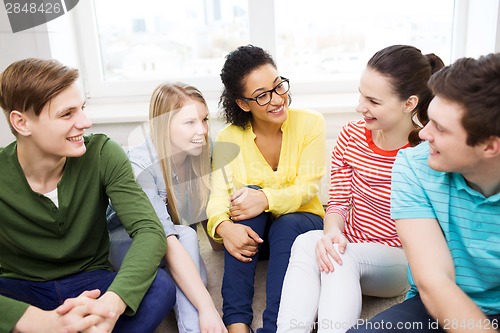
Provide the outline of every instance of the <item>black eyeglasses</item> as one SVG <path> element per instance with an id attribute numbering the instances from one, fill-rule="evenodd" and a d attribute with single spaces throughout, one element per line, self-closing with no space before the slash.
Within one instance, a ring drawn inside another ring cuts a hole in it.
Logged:
<path id="1" fill-rule="evenodd" d="M 263 106 L 267 105 L 272 99 L 272 94 L 273 92 L 280 96 L 285 94 L 289 91 L 290 87 L 289 80 L 283 77 L 281 77 L 282 81 L 272 89 L 267 91 L 263 92 L 256 97 L 254 98 L 247 98 L 243 97 L 242 100 L 247 101 L 253 101 L 257 103 L 258 105 Z"/>

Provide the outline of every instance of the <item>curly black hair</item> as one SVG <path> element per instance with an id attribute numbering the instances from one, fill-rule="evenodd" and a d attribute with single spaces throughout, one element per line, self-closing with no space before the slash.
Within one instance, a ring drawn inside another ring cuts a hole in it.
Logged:
<path id="1" fill-rule="evenodd" d="M 253 45 L 241 46 L 227 55 L 226 60 L 220 74 L 222 82 L 224 86 L 219 102 L 219 106 L 222 111 L 222 117 L 226 123 L 228 123 L 239 126 L 244 129 L 248 126 L 252 118 L 252 113 L 243 111 L 237 104 L 235 100 L 243 97 L 244 86 L 243 83 L 245 78 L 255 69 L 264 65 L 269 64 L 276 68 L 277 67 L 270 54 L 261 48 Z"/>

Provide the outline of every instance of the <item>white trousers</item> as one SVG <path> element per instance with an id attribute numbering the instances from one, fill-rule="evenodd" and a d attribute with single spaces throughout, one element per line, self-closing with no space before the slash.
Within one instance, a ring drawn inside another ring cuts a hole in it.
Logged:
<path id="1" fill-rule="evenodd" d="M 319 332 L 345 332 L 358 320 L 361 313 L 362 299 L 362 294 L 379 297 L 393 297 L 406 292 L 408 288 L 407 277 L 407 260 L 402 248 L 373 243 L 349 243 L 342 257 L 342 267 L 332 260 L 334 264 L 334 272 L 328 273 L 320 272 L 316 259 L 315 253 L 316 243 L 323 235 L 323 231 L 319 231 L 311 231 L 297 237 L 292 248 L 290 261 L 284 281 L 277 324 L 277 333 L 290 332 L 309 332 L 316 326 Z M 316 324 L 316 315 L 318 319 Z"/>

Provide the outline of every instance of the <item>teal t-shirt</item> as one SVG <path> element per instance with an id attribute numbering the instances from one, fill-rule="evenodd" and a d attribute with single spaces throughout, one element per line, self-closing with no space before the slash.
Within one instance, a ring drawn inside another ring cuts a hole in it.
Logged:
<path id="1" fill-rule="evenodd" d="M 429 144 L 425 142 L 415 147 L 400 151 L 393 167 L 391 202 L 391 217 L 396 220 L 426 218 L 437 219 L 447 242 L 454 263 L 457 285 L 488 315 L 500 314 L 500 193 L 487 197 L 469 187 L 461 174 L 435 171 L 428 166 Z M 414 297 L 419 292 L 409 272 L 409 281 L 411 288 L 406 298 Z"/>

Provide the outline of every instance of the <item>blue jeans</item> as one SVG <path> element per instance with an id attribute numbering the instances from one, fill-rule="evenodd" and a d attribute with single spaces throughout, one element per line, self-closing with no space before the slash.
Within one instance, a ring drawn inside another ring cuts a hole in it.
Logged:
<path id="1" fill-rule="evenodd" d="M 52 310 L 58 307 L 68 298 L 78 297 L 85 290 L 99 289 L 102 295 L 108 289 L 117 273 L 104 270 L 93 270 L 95 271 L 84 272 L 58 279 L 44 282 L 38 282 L 7 278 L 0 278 L 0 294 L 29 304 L 45 310 Z M 134 316 L 121 315 L 112 332 L 128 332 L 132 333 L 143 332 L 154 332 L 164 318 L 173 308 L 175 301 L 175 284 L 163 269 L 159 269 L 153 282 L 143 299 L 137 311 Z"/>
<path id="2" fill-rule="evenodd" d="M 176 318 L 179 333 L 200 332 L 200 328 L 198 312 L 179 287 L 176 284 L 176 303 L 174 307 L 174 311 Z M 207 286 L 207 274 L 205 264 L 200 254 L 199 243 L 196 231 L 192 226 L 188 226 L 174 225 L 179 241 L 192 259 L 200 274 L 203 283 Z M 110 235 L 110 250 L 109 259 L 115 270 L 120 268 L 126 254 L 132 244 L 132 240 L 121 225 L 109 231 Z M 170 274 L 165 265 L 165 260 L 162 260 L 161 267 L 165 269 L 170 276 Z"/>
<path id="3" fill-rule="evenodd" d="M 274 220 L 270 213 L 263 213 L 254 218 L 238 222 L 252 228 L 265 242 L 259 246 L 259 251 L 253 258 L 251 262 L 240 262 L 225 250 L 224 257 L 224 273 L 222 285 L 223 307 L 223 320 L 226 325 L 241 323 L 251 325 L 253 318 L 252 305 L 254 293 L 254 279 L 257 262 L 263 251 L 265 246 L 269 245 L 269 259 L 266 283 L 266 308 L 263 314 L 263 328 L 259 329 L 257 333 L 275 333 L 277 328 L 276 324 L 283 281 L 288 265 L 292 245 L 297 236 L 308 231 L 323 229 L 323 219 L 315 214 L 298 212 L 283 215 Z"/>
<path id="4" fill-rule="evenodd" d="M 419 295 L 417 295 L 382 312 L 366 322 L 360 321 L 360 325 L 356 325 L 349 330 L 350 333 L 357 332 L 382 332 L 399 333 L 422 332 L 436 332 L 443 333 L 445 332 L 438 324 L 436 320 L 429 315 Z M 490 328 L 498 327 L 500 319 L 500 314 L 488 316 L 488 322 L 482 323 L 484 325 L 489 325 Z M 451 320 L 448 322 L 440 323 L 446 328 L 451 328 L 455 325 L 460 325 L 460 323 L 455 323 Z M 466 322 L 462 324 L 468 325 Z M 472 325 L 478 324 L 474 322 Z"/>

